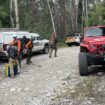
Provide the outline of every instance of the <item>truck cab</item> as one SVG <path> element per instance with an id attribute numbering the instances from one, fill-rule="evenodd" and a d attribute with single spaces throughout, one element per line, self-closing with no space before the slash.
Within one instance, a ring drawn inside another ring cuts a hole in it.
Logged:
<path id="1" fill-rule="evenodd" d="M 47 54 L 49 51 L 49 40 L 48 40 L 44 38 L 40 35 L 37 33 L 29 33 L 29 36 L 34 39 L 33 43 L 33 47 L 32 51 L 34 52 L 43 51 L 43 53 Z"/>

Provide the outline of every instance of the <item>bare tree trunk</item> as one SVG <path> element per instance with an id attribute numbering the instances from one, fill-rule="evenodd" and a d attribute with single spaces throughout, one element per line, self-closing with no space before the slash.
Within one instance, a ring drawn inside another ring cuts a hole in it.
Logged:
<path id="1" fill-rule="evenodd" d="M 55 29 L 54 21 L 52 13 L 48 0 L 46 0 L 47 2 L 48 7 L 50 12 L 51 19 L 53 28 L 53 31 L 56 32 Z"/>
<path id="2" fill-rule="evenodd" d="M 85 20 L 85 11 L 84 0 L 82 0 L 82 4 L 83 8 L 82 13 L 82 17 L 81 28 L 85 27 L 84 26 Z"/>
<path id="3" fill-rule="evenodd" d="M 76 20 L 75 24 L 76 26 L 76 31 L 78 31 L 78 18 L 77 20 L 78 16 L 78 4 L 76 4 L 75 12 L 77 12 L 75 14 L 76 18 L 75 16 Z"/>
<path id="4" fill-rule="evenodd" d="M 14 21 L 12 16 L 13 8 L 13 0 L 10 0 L 10 17 L 12 28 L 14 28 Z"/>
<path id="5" fill-rule="evenodd" d="M 71 23 L 72 28 L 72 32 L 78 31 L 77 30 L 76 27 L 77 29 L 76 22 L 77 21 L 76 17 L 77 19 L 76 14 L 76 5 L 75 0 L 72 0 L 71 3 L 71 21 L 72 25 Z"/>
<path id="6" fill-rule="evenodd" d="M 86 25 L 87 27 L 88 19 L 88 5 L 87 0 L 85 0 L 86 10 Z"/>
<path id="7" fill-rule="evenodd" d="M 18 9 L 18 5 L 17 0 L 12 0 L 14 1 L 15 11 L 16 23 L 16 28 L 19 28 L 19 20 Z"/>

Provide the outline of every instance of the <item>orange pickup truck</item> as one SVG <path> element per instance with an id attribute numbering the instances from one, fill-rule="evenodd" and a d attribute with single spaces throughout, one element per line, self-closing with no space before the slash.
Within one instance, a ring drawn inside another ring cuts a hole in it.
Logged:
<path id="1" fill-rule="evenodd" d="M 68 46 L 75 45 L 79 45 L 80 43 L 80 37 L 81 37 L 80 33 L 72 33 L 74 34 L 70 34 L 66 36 L 65 42 Z"/>

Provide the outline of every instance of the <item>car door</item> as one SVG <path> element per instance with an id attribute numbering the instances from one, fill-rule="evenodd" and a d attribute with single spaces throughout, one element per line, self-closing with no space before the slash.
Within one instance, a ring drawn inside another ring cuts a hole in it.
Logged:
<path id="1" fill-rule="evenodd" d="M 39 51 L 38 43 L 37 38 L 36 36 L 33 36 L 34 41 L 33 42 L 33 47 L 32 51 L 34 52 Z"/>
<path id="2" fill-rule="evenodd" d="M 44 49 L 44 45 L 43 38 L 41 36 L 37 36 L 37 42 L 38 48 L 39 50 L 43 50 Z"/>

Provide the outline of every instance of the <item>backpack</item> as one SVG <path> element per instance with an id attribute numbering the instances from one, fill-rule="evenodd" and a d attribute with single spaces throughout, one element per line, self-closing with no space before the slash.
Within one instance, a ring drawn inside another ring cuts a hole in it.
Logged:
<path id="1" fill-rule="evenodd" d="M 14 59 L 18 57 L 18 50 L 16 46 L 10 46 L 8 50 L 8 54 L 10 58 Z"/>

